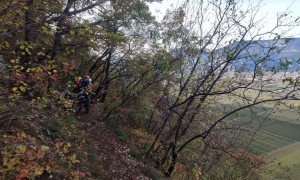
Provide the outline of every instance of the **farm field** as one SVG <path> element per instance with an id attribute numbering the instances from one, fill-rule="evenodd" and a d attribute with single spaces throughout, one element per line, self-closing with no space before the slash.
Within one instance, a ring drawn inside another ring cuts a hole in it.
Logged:
<path id="1" fill-rule="evenodd" d="M 270 163 L 267 167 L 267 171 L 263 176 L 264 179 L 270 180 L 279 179 L 277 180 L 284 179 L 292 179 L 294 180 L 299 179 L 300 175 L 300 170 L 299 172 L 300 166 L 300 143 L 295 143 L 267 154 L 267 158 L 268 158 Z"/>
<path id="2" fill-rule="evenodd" d="M 241 117 L 239 122 L 239 124 L 241 120 L 245 124 L 244 126 L 254 131 L 260 129 L 256 133 L 255 137 L 252 138 L 252 136 L 248 134 L 244 135 L 243 139 L 251 141 L 250 145 L 247 149 L 259 155 L 263 155 L 270 152 L 286 146 L 292 144 L 296 142 L 300 142 L 300 123 L 294 123 L 285 119 L 284 121 L 280 121 L 277 119 L 272 119 L 272 117 L 266 117 L 258 115 L 250 117 Z"/>
<path id="3" fill-rule="evenodd" d="M 292 109 L 284 109 L 280 111 L 277 111 L 270 113 L 269 118 L 274 120 L 285 121 L 291 122 L 294 123 L 300 124 L 300 112 Z M 262 115 L 263 115 L 263 112 L 257 114 Z"/>
<path id="4" fill-rule="evenodd" d="M 282 148 L 289 145 L 294 143 L 294 141 L 285 138 L 281 136 L 276 135 L 267 131 L 261 131 L 263 132 L 258 132 L 255 137 L 252 141 L 247 149 L 259 155 L 264 155 L 268 152 L 271 152 L 280 148 Z"/>
<path id="5" fill-rule="evenodd" d="M 243 133 L 240 137 L 241 147 L 265 158 L 269 163 L 266 168 L 266 172 L 262 174 L 263 179 L 271 180 L 276 179 L 283 179 L 300 180 L 300 101 L 294 100 L 284 100 L 279 103 L 267 102 L 269 103 L 262 104 L 236 112 L 227 118 L 228 121 L 244 129 Z M 276 90 L 284 87 L 286 85 L 279 81 L 268 85 L 266 85 L 277 93 L 262 93 L 252 89 L 234 93 L 238 96 L 240 95 L 251 100 L 255 99 L 259 93 L 261 93 L 259 99 L 263 100 L 266 99 L 279 98 L 282 94 L 282 90 Z M 243 106 L 247 105 L 248 101 L 235 97 L 227 97 L 225 96 L 220 99 L 219 104 L 215 106 L 223 112 L 230 112 Z M 298 94 L 292 94 L 297 97 L 298 97 Z"/>
<path id="6" fill-rule="evenodd" d="M 248 115 L 250 114 L 249 110 L 245 110 L 242 112 L 233 116 L 237 123 L 244 123 L 244 126 L 250 129 L 256 129 L 260 126 L 259 131 L 256 132 L 256 136 L 252 138 L 251 136 L 245 134 L 244 140 L 252 141 L 247 148 L 247 149 L 259 155 L 266 157 L 270 163 L 267 167 L 267 172 L 262 175 L 264 179 L 288 179 L 295 180 L 300 179 L 300 133 L 299 112 L 287 108 L 283 108 L 275 111 L 271 108 L 266 108 L 256 107 L 251 110 L 255 113 L 250 116 Z"/>

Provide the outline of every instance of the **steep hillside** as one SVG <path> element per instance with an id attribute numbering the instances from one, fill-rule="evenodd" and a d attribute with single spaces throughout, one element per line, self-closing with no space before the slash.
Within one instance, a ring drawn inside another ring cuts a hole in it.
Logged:
<path id="1" fill-rule="evenodd" d="M 74 118 L 73 114 L 60 108 L 51 101 L 44 103 L 36 103 L 23 106 L 26 102 L 21 106 L 17 105 L 6 111 L 0 113 L 0 131 L 1 135 L 0 142 L 0 147 L 1 151 L 0 158 L 0 179 L 50 179 L 61 179 L 65 178 L 70 179 L 86 178 L 95 179 L 149 179 L 146 174 L 148 173 L 145 165 L 132 157 L 130 154 L 130 150 L 125 142 L 121 142 L 118 138 L 113 129 L 109 128 L 105 123 L 99 121 L 99 111 L 93 105 L 90 114 L 82 114 Z"/>

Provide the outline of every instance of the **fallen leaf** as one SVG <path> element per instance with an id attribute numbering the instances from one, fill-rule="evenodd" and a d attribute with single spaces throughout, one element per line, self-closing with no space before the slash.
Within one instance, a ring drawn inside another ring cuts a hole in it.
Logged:
<path id="1" fill-rule="evenodd" d="M 21 154 L 25 153 L 27 149 L 27 147 L 23 145 L 21 145 L 17 147 L 16 152 L 16 153 Z"/>
<path id="2" fill-rule="evenodd" d="M 40 149 L 37 154 L 37 159 L 41 159 L 44 158 L 45 154 L 45 151 L 41 149 Z"/>

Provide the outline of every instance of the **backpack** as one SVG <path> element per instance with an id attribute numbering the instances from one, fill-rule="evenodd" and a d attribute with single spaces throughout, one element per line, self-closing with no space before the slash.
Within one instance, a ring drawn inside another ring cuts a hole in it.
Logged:
<path id="1" fill-rule="evenodd" d="M 87 87 L 89 85 L 90 81 L 87 79 L 85 79 L 80 82 L 80 87 Z"/>

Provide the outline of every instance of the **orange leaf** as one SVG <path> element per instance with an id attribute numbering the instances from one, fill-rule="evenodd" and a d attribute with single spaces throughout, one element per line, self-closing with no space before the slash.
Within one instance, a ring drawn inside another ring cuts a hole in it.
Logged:
<path id="1" fill-rule="evenodd" d="M 41 159 L 44 158 L 45 154 L 45 151 L 41 149 L 40 149 L 37 154 L 37 159 Z"/>
<path id="2" fill-rule="evenodd" d="M 24 172 L 20 173 L 20 174 L 16 176 L 16 180 L 22 180 L 23 178 L 27 178 L 29 174 L 27 173 L 29 172 Z"/>

